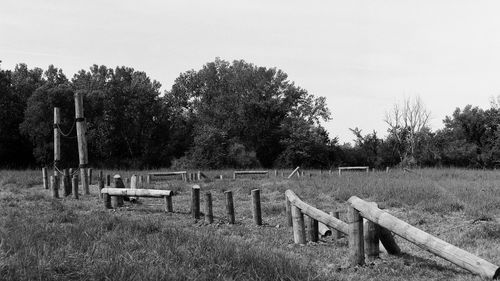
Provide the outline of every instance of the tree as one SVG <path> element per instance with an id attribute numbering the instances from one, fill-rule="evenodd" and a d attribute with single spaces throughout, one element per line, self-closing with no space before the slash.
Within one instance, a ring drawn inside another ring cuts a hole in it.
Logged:
<path id="1" fill-rule="evenodd" d="M 395 148 L 399 155 L 401 163 L 405 165 L 409 164 L 410 165 L 416 164 L 416 160 L 415 155 L 418 143 L 419 133 L 423 130 L 427 128 L 430 116 L 430 112 L 426 109 L 421 100 L 418 96 L 413 99 L 409 98 L 405 99 L 402 105 L 395 104 L 393 108 L 392 112 L 387 112 L 384 120 L 389 127 L 388 130 L 390 137 L 394 139 L 396 147 Z"/>

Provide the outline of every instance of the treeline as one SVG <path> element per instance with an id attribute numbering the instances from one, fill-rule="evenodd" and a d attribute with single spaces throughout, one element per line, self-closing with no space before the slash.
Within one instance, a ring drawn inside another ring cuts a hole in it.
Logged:
<path id="1" fill-rule="evenodd" d="M 426 113 L 419 101 L 406 103 L 402 108 L 395 107 L 394 114 L 387 119 L 389 136 L 380 139 L 375 132 L 365 135 L 358 129 L 352 129 L 356 141 L 354 145 L 338 143 L 337 139 L 330 137 L 320 122 L 332 119 L 324 97 L 316 97 L 288 80 L 286 73 L 274 68 L 259 67 L 241 60 L 231 62 L 218 59 L 206 64 L 199 70 L 191 70 L 180 74 L 171 89 L 161 92 L 159 83 L 140 71 L 127 67 L 110 68 L 94 65 L 88 70 L 81 70 L 69 80 L 60 69 L 50 65 L 46 71 L 39 68 L 30 69 L 24 64 L 17 65 L 14 70 L 0 70 L 0 166 L 10 168 L 51 165 L 53 160 L 53 107 L 61 108 L 62 166 L 78 166 L 74 109 L 74 93 L 83 91 L 90 165 L 97 167 L 124 168 L 153 168 L 158 167 L 189 168 L 203 168 L 292 167 L 327 168 L 339 165 L 367 165 L 378 168 L 399 165 L 489 167 L 495 166 L 500 152 L 497 126 L 500 116 L 499 107 L 494 105 L 486 110 L 468 106 L 455 112 L 444 120 L 444 128 L 433 133 L 426 125 Z M 422 123 L 409 122 L 417 117 Z"/>

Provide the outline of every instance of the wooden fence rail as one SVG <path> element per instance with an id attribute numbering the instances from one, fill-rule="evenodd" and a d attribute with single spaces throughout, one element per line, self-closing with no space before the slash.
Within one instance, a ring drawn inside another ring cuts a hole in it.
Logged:
<path id="1" fill-rule="evenodd" d="M 451 262 L 460 267 L 486 278 L 495 279 L 500 278 L 500 267 L 491 263 L 468 252 L 446 242 L 423 231 L 385 212 L 374 205 L 353 195 L 348 201 L 355 210 L 363 217 L 389 230 L 397 235 L 434 254 Z M 362 235 L 362 232 L 357 235 Z"/>

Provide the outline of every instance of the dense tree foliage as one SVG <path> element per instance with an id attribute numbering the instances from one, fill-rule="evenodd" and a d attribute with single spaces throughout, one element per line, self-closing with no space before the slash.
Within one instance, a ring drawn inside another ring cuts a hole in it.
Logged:
<path id="1" fill-rule="evenodd" d="M 12 71 L 0 69 L 0 167 L 23 167 L 53 164 L 53 107 L 61 107 L 62 166 L 76 166 L 78 159 L 74 111 L 74 94 L 83 91 L 90 165 L 94 166 L 130 168 L 174 167 L 195 168 L 295 167 L 326 168 L 341 165 L 365 165 L 378 168 L 389 166 L 434 166 L 493 167 L 500 164 L 500 108 L 498 100 L 488 110 L 468 105 L 462 109 L 458 108 L 443 121 L 445 128 L 432 132 L 427 125 L 428 113 L 419 99 L 405 101 L 402 106 L 396 105 L 386 117 L 388 135 L 381 139 L 375 131 L 366 135 L 357 128 L 352 129 L 355 143 L 339 144 L 336 138 L 331 138 L 321 123 L 331 119 L 324 97 L 316 97 L 288 80 L 286 73 L 275 68 L 259 67 L 241 60 L 231 63 L 217 58 L 197 70 L 190 70 L 180 74 L 170 89 L 161 94 L 159 82 L 148 77 L 146 73 L 127 67 L 111 68 L 95 65 L 88 70 L 81 70 L 69 80 L 60 68 L 51 65 L 45 71 L 39 68 L 29 69 L 26 64 L 19 64 Z"/>

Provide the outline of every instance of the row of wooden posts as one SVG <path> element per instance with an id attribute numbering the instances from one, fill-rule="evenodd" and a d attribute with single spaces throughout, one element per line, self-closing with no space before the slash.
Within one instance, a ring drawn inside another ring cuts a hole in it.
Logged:
<path id="1" fill-rule="evenodd" d="M 285 195 L 288 223 L 293 229 L 294 243 L 301 244 L 306 244 L 306 226 L 304 222 L 304 215 L 308 218 L 309 241 L 317 241 L 317 229 L 318 221 L 348 236 L 349 246 L 349 262 L 352 267 L 365 264 L 365 258 L 372 259 L 379 257 L 379 240 L 390 255 L 399 255 L 401 251 L 393 236 L 395 234 L 416 245 L 458 266 L 485 278 L 494 279 L 500 279 L 500 267 L 489 262 L 412 226 L 380 209 L 376 203 L 365 201 L 353 195 L 348 201 L 346 222 L 313 207 L 304 202 L 291 190 L 286 190 Z"/>
<path id="2" fill-rule="evenodd" d="M 163 198 L 165 203 L 165 212 L 173 212 L 173 201 L 172 203 L 173 192 L 166 190 L 136 189 L 114 188 L 103 188 L 101 192 L 105 208 L 108 209 L 113 209 L 123 206 L 123 197 L 148 197 Z M 261 202 L 259 188 L 251 190 L 253 220 L 256 225 L 262 225 Z M 200 201 L 200 186 L 194 185 L 191 190 L 191 214 L 194 219 L 200 219 L 201 215 Z M 225 199 L 226 214 L 229 224 L 235 224 L 235 215 L 233 197 L 233 191 L 224 191 Z M 213 211 L 212 194 L 209 192 L 205 192 L 204 219 L 207 223 L 213 223 Z"/>

